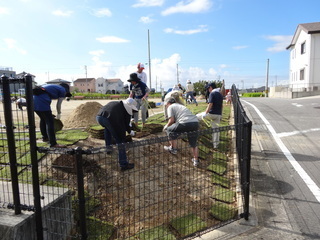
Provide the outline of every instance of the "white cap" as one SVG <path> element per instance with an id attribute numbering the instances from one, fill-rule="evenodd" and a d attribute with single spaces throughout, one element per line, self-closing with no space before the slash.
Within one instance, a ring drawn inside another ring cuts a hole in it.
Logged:
<path id="1" fill-rule="evenodd" d="M 140 63 L 139 62 L 137 67 L 140 68 L 144 68 L 144 64 Z"/>
<path id="2" fill-rule="evenodd" d="M 138 111 L 138 110 L 136 106 L 137 106 L 137 102 L 132 98 L 127 98 L 126 100 L 122 100 L 124 106 L 129 115 L 133 115 L 133 110 Z"/>
<path id="3" fill-rule="evenodd" d="M 188 78 L 187 83 L 191 83 L 190 78 L 189 80 Z"/>

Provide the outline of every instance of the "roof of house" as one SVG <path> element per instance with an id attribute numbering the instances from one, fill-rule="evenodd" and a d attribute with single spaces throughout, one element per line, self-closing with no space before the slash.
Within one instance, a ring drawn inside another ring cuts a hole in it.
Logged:
<path id="1" fill-rule="evenodd" d="M 75 80 L 74 83 L 85 82 L 89 82 L 93 80 L 95 80 L 95 78 L 79 78 Z"/>
<path id="2" fill-rule="evenodd" d="M 33 77 L 35 77 L 35 76 L 29 73 L 27 73 L 23 71 L 24 72 L 22 72 L 18 74 L 15 75 L 18 77 L 23 77 L 27 74 L 29 74 Z"/>
<path id="3" fill-rule="evenodd" d="M 45 83 L 50 84 L 65 83 L 70 84 L 71 82 L 66 80 L 60 79 L 55 79 L 53 80 L 48 81 Z"/>
<path id="4" fill-rule="evenodd" d="M 295 33 L 290 44 L 286 49 L 288 49 L 295 45 L 296 42 L 299 35 L 302 30 L 306 32 L 308 34 L 313 34 L 320 33 L 320 22 L 314 22 L 312 23 L 308 23 L 300 24 L 298 25 Z"/>
<path id="5" fill-rule="evenodd" d="M 119 81 L 122 81 L 118 78 L 116 79 L 106 79 L 107 82 L 111 83 L 115 83 Z"/>

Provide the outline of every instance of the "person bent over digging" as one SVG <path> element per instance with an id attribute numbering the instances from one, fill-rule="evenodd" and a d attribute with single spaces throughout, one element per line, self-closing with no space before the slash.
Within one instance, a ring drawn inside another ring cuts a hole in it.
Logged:
<path id="1" fill-rule="evenodd" d="M 172 154 L 177 154 L 177 139 L 180 134 L 187 132 L 188 141 L 191 148 L 191 153 L 193 157 L 192 160 L 194 166 L 198 166 L 199 162 L 198 157 L 198 149 L 197 144 L 199 124 L 198 118 L 193 114 L 191 112 L 188 108 L 183 105 L 176 103 L 175 98 L 170 98 L 167 102 L 165 106 L 167 109 L 168 119 L 168 123 L 165 125 L 163 130 L 166 132 L 169 138 L 170 146 L 164 146 L 164 149 Z"/>
<path id="2" fill-rule="evenodd" d="M 133 137 L 134 133 L 129 126 L 133 111 L 138 111 L 137 106 L 137 102 L 131 98 L 127 98 L 126 100 L 118 101 L 114 101 L 110 102 L 101 108 L 97 114 L 96 119 L 99 124 L 104 127 L 104 135 L 106 148 L 109 155 L 112 151 L 112 137 L 114 138 L 118 146 L 119 155 L 118 158 L 120 167 L 122 171 L 128 170 L 134 168 L 134 163 L 128 163 L 126 154 L 125 145 L 126 131 Z"/>

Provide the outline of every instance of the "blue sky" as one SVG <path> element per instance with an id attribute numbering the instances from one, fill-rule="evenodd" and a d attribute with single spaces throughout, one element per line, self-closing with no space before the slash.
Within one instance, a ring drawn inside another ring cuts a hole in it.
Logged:
<path id="1" fill-rule="evenodd" d="M 165 0 L 17 0 L 0 0 L 0 20 L 1 24 L 0 41 L 0 67 L 10 67 L 18 73 L 24 71 L 35 75 L 38 83 L 60 78 L 70 81 L 86 77 L 85 65 L 87 69 L 87 77 L 119 78 L 125 83 L 131 73 L 135 71 L 137 63 L 141 62 L 149 64 L 151 60 L 151 87 L 158 89 L 171 87 L 179 81 L 184 86 L 188 78 L 193 82 L 200 80 L 225 80 L 227 89 L 234 83 L 241 88 L 265 86 L 267 59 L 269 59 L 269 86 L 288 82 L 289 75 L 289 52 L 287 48 L 299 23 L 319 22 L 320 0 L 185 0 L 181 1 Z M 150 53 L 148 49 L 148 30 L 150 39 Z M 149 78 L 149 65 L 145 70 Z"/>

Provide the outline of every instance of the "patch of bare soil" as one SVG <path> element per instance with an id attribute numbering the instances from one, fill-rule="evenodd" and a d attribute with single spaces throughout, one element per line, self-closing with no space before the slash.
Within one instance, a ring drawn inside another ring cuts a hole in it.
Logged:
<path id="1" fill-rule="evenodd" d="M 173 155 L 163 150 L 163 146 L 169 143 L 153 140 L 152 143 L 127 149 L 127 156 L 129 161 L 135 163 L 135 168 L 129 171 L 121 172 L 119 167 L 116 148 L 111 156 L 104 152 L 92 154 L 83 154 L 83 162 L 85 189 L 93 197 L 100 200 L 93 213 L 96 218 L 112 223 L 117 229 L 115 233 L 116 237 L 124 239 L 146 229 L 162 225 L 179 216 L 195 213 L 200 216 L 205 216 L 207 224 L 214 225 L 216 221 L 212 217 L 208 217 L 208 212 L 213 200 L 211 196 L 213 189 L 211 178 L 211 173 L 205 170 L 205 164 L 211 160 L 203 161 L 203 167 L 195 168 L 191 163 L 189 147 L 187 141 L 179 140 L 179 154 Z M 53 179 L 66 180 L 76 188 L 76 168 L 74 155 L 61 155 L 52 161 Z M 87 127 L 96 123 L 94 118 L 101 105 L 97 103 L 91 102 L 80 106 L 73 112 L 65 123 L 66 127 Z M 150 138 L 155 139 L 165 136 L 162 132 L 162 126 L 155 124 L 147 124 L 147 127 L 138 132 L 132 140 L 137 141 L 146 140 Z M 105 140 L 89 137 L 88 139 L 78 142 L 76 146 L 86 149 L 91 148 L 105 148 Z"/>
<path id="2" fill-rule="evenodd" d="M 83 104 L 82 104 L 75 109 L 68 117 L 64 122 L 64 127 L 67 128 L 72 128 L 87 127 L 93 125 L 97 125 L 96 118 L 96 116 L 98 112 L 102 106 L 100 103 L 96 102 L 87 102 Z"/>
<path id="3" fill-rule="evenodd" d="M 208 212 L 212 202 L 211 196 L 213 189 L 211 181 L 211 174 L 203 168 L 195 169 L 190 160 L 190 154 L 187 141 L 179 140 L 181 150 L 177 156 L 163 151 L 163 146 L 168 142 L 161 142 L 127 149 L 127 156 L 130 162 L 135 162 L 135 169 L 123 172 L 119 170 L 116 151 L 110 155 L 103 153 L 88 155 L 83 155 L 83 163 L 85 188 L 93 198 L 99 199 L 99 204 L 92 214 L 97 218 L 112 223 L 117 229 L 115 233 L 117 238 L 124 239 L 145 229 L 151 228 L 165 224 L 176 217 L 196 213 L 200 216 L 205 216 L 207 224 L 213 225 L 218 222 L 210 216 L 208 219 Z M 54 177 L 70 181 L 76 186 L 76 167 L 74 161 L 74 156 L 60 156 L 53 162 L 54 172 Z M 104 140 L 100 139 L 89 138 L 76 144 L 83 148 L 104 148 Z M 148 135 L 133 141 L 145 140 L 149 138 L 156 139 L 165 133 L 150 134 L 144 133 Z"/>

